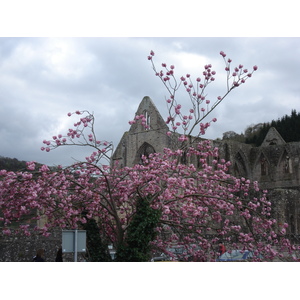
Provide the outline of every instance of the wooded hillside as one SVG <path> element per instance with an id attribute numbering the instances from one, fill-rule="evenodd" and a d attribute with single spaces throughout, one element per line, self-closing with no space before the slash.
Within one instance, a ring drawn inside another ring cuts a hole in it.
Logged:
<path id="1" fill-rule="evenodd" d="M 280 134 L 286 142 L 295 142 L 300 141 L 300 113 L 297 113 L 296 110 L 292 110 L 290 116 L 286 115 L 281 118 L 277 120 L 273 120 L 267 123 L 261 123 L 249 126 L 245 129 L 244 133 L 238 134 L 232 131 L 225 132 L 223 135 L 223 140 L 233 140 L 244 143 L 248 144 L 252 144 L 252 145 L 257 147 L 261 145 L 267 133 L 271 127 L 274 127 Z"/>

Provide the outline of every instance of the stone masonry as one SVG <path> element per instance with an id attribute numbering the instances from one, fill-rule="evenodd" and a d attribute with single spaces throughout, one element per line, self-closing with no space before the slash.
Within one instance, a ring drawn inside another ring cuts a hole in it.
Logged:
<path id="1" fill-rule="evenodd" d="M 289 224 L 289 234 L 297 240 L 300 232 L 300 142 L 286 143 L 275 128 L 271 128 L 260 147 L 254 147 L 250 145 L 232 141 L 212 141 L 213 145 L 219 148 L 219 156 L 232 163 L 230 172 L 237 177 L 244 177 L 253 181 L 259 181 L 261 189 L 267 189 L 269 198 L 273 204 L 274 215 L 279 221 L 279 223 L 286 222 Z M 140 161 L 141 156 L 154 152 L 162 152 L 164 148 L 171 146 L 171 140 L 166 134 L 169 129 L 153 102 L 150 98 L 146 96 L 142 100 L 135 115 L 144 115 L 150 128 L 146 130 L 141 124 L 136 123 L 131 125 L 129 131 L 124 133 L 112 157 L 112 164 L 116 165 L 117 162 L 120 167 L 127 166 L 132 166 Z"/>
<path id="2" fill-rule="evenodd" d="M 298 242 L 300 234 L 300 142 L 286 143 L 275 128 L 271 128 L 260 147 L 254 147 L 250 145 L 231 141 L 212 141 L 213 145 L 219 148 L 219 157 L 231 161 L 232 165 L 229 171 L 236 176 L 258 181 L 262 189 L 267 189 L 269 198 L 273 205 L 274 215 L 280 223 L 287 222 L 289 225 L 288 232 L 295 243 Z M 170 130 L 169 129 L 153 102 L 149 97 L 144 97 L 139 106 L 136 115 L 144 115 L 150 128 L 146 130 L 142 125 L 138 123 L 132 124 L 128 132 L 124 133 L 112 157 L 112 165 L 118 165 L 119 167 L 130 166 L 139 163 L 142 155 L 146 155 L 155 152 L 160 153 L 165 148 L 171 146 L 172 141 L 166 133 Z M 52 236 L 47 238 L 34 234 L 30 237 L 22 236 L 6 236 L 0 235 L 0 261 L 31 261 L 38 248 L 44 248 L 46 251 L 46 261 L 55 261 L 56 252 L 61 245 L 61 232 L 53 232 Z M 69 254 L 65 256 L 65 261 L 72 261 L 73 257 Z"/>

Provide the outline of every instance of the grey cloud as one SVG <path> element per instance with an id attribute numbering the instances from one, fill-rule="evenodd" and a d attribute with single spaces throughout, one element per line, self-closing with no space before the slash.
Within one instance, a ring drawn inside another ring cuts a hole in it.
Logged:
<path id="1" fill-rule="evenodd" d="M 231 130 L 241 133 L 249 124 L 269 121 L 290 113 L 291 109 L 300 110 L 298 76 L 300 64 L 299 53 L 300 38 L 65 38 L 54 39 L 44 38 L 0 38 L 0 140 L 0 155 L 52 164 L 73 161 L 67 158 L 71 150 L 58 150 L 51 153 L 40 152 L 42 139 L 48 139 L 59 130 L 67 130 L 69 123 L 66 114 L 71 111 L 88 109 L 96 114 L 96 128 L 99 139 L 113 141 L 116 146 L 124 131 L 129 129 L 128 121 L 132 119 L 140 101 L 145 96 L 150 96 L 165 119 L 166 116 L 165 97 L 168 93 L 154 74 L 147 56 L 152 49 L 156 52 L 155 60 L 158 66 L 165 61 L 168 65 L 180 62 L 171 60 L 183 53 L 201 54 L 218 69 L 216 80 L 211 87 L 210 97 L 217 97 L 225 83 L 222 59 L 219 54 L 222 49 L 233 61 L 233 66 L 242 63 L 249 69 L 256 63 L 260 69 L 244 85 L 233 91 L 216 110 L 211 116 L 219 120 L 208 130 L 207 137 L 211 138 L 222 137 L 223 132 Z M 178 72 L 189 73 L 185 66 L 187 62 L 181 61 Z M 76 151 L 85 155 L 85 150 L 76 150 L 72 151 L 72 156 L 76 156 Z M 182 103 L 188 103 L 187 98 L 182 97 Z"/>

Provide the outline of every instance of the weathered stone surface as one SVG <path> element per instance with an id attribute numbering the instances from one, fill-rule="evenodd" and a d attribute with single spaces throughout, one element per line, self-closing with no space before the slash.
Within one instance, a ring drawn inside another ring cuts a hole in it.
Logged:
<path id="1" fill-rule="evenodd" d="M 0 231 L 0 262 L 32 262 L 33 257 L 35 256 L 38 249 L 44 249 L 45 253 L 45 262 L 55 262 L 56 255 L 58 250 L 62 245 L 62 230 L 54 230 L 49 237 L 45 237 L 32 230 L 30 237 L 22 234 L 13 234 L 9 236 L 3 235 Z M 74 262 L 74 253 L 63 253 L 63 262 Z M 78 261 L 82 261 L 84 259 L 81 253 L 78 253 Z"/>
<path id="2" fill-rule="evenodd" d="M 300 185 L 299 172 L 300 142 L 286 143 L 275 128 L 271 128 L 267 134 L 261 146 L 257 147 L 233 141 L 212 141 L 213 145 L 219 148 L 219 157 L 231 161 L 232 165 L 230 169 L 231 173 L 238 177 L 244 177 L 253 181 L 258 181 L 261 188 L 269 190 L 269 198 L 272 202 L 274 206 L 274 214 L 279 217 L 282 222 L 286 221 L 290 225 L 288 229 L 289 233 L 296 235 L 300 235 L 300 222 L 299 218 L 300 200 Z M 169 130 L 166 124 L 152 101 L 149 97 L 144 97 L 139 106 L 136 115 L 143 114 L 148 117 L 148 121 L 150 125 L 150 130 L 146 130 L 139 124 L 133 124 L 128 132 L 125 132 L 113 156 L 113 163 L 119 162 L 119 166 L 132 166 L 138 162 L 142 154 L 147 154 L 147 151 L 158 152 L 162 152 L 165 147 L 170 147 L 172 141 L 166 134 Z"/>
<path id="3" fill-rule="evenodd" d="M 61 245 L 61 232 L 55 232 L 49 237 L 44 237 L 35 233 L 30 236 L 26 236 L 21 234 L 5 236 L 1 233 L 0 238 L 0 261 L 7 262 L 31 262 L 36 253 L 38 249 L 45 249 L 45 260 L 54 262 L 56 257 L 56 253 Z"/>
<path id="4" fill-rule="evenodd" d="M 251 145 L 230 141 L 212 141 L 215 147 L 219 147 L 219 156 L 232 163 L 230 172 L 236 176 L 258 181 L 262 189 L 268 189 L 268 197 L 273 204 L 273 214 L 278 220 L 279 225 L 286 221 L 289 225 L 288 232 L 297 243 L 300 232 L 300 167 L 299 163 L 300 153 L 300 142 L 286 143 L 277 131 L 273 128 L 271 128 L 260 147 L 252 147 Z M 149 97 L 144 97 L 138 108 L 136 115 L 144 114 L 150 129 L 146 130 L 141 124 L 133 124 L 128 132 L 124 133 L 112 157 L 112 165 L 118 164 L 119 167 L 130 166 L 140 162 L 141 155 L 153 152 L 162 152 L 164 148 L 171 146 L 172 140 L 166 135 L 169 129 L 152 101 Z M 52 236 L 47 238 L 34 234 L 30 237 L 22 236 L 4 236 L 0 234 L 0 261 L 31 261 L 37 249 L 42 248 L 46 250 L 46 261 L 55 261 L 56 252 L 61 245 L 61 232 L 57 231 Z M 73 254 L 64 254 L 64 261 L 73 261 Z"/>

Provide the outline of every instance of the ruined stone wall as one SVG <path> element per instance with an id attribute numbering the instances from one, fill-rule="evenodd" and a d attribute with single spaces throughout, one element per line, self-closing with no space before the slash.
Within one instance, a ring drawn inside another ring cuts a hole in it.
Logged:
<path id="1" fill-rule="evenodd" d="M 290 225 L 287 229 L 287 233 L 294 236 L 300 242 L 300 187 L 296 188 L 288 189 L 289 188 L 281 189 L 282 188 L 276 189 L 269 189 L 267 197 L 272 203 L 273 216 L 278 220 L 278 226 L 286 222 Z"/>
<path id="2" fill-rule="evenodd" d="M 289 224 L 288 233 L 296 236 L 300 236 L 300 143 L 286 143 L 275 129 L 271 128 L 265 138 L 261 147 L 253 147 L 250 145 L 232 141 L 212 141 L 213 145 L 219 148 L 219 156 L 232 163 L 229 172 L 237 177 L 244 177 L 251 180 L 255 180 L 259 182 L 261 188 L 269 190 L 268 196 L 273 205 L 274 215 L 281 223 L 286 222 Z M 146 155 L 152 152 L 163 152 L 163 148 L 170 147 L 172 141 L 166 134 L 169 129 L 150 98 L 144 97 L 135 115 L 144 114 L 150 129 L 146 129 L 139 122 L 132 124 L 129 131 L 125 132 L 112 157 L 112 165 L 119 161 L 119 167 L 132 166 L 139 162 L 141 156 Z M 30 237 L 20 236 L 13 236 L 7 237 L 0 235 L 0 261 L 31 261 L 37 249 L 42 248 L 46 249 L 46 261 L 55 261 L 56 252 L 61 244 L 61 232 L 56 232 L 51 237 L 47 238 L 36 235 Z M 69 254 L 64 256 L 66 261 L 73 261 L 73 255 Z"/>
<path id="3" fill-rule="evenodd" d="M 254 181 L 258 181 L 261 189 L 265 189 L 269 190 L 269 197 L 274 207 L 274 214 L 283 222 L 288 222 L 290 233 L 295 234 L 300 234 L 300 223 L 299 219 L 300 201 L 300 142 L 286 143 L 275 128 L 271 128 L 267 134 L 261 146 L 257 147 L 233 141 L 211 141 L 215 147 L 219 147 L 219 157 L 231 162 L 230 173 L 239 178 L 243 177 Z M 170 147 L 171 142 L 166 135 L 167 131 L 169 130 L 152 101 L 149 97 L 145 97 L 142 101 L 137 111 L 137 115 L 143 114 L 149 117 L 150 130 L 146 130 L 143 126 L 137 123 L 132 125 L 130 129 L 123 137 L 113 157 L 122 161 L 123 166 L 132 166 L 137 163 L 139 158 L 142 154 L 146 154 L 147 147 L 155 152 L 162 152 L 165 147 Z M 185 163 L 194 163 L 197 167 L 197 162 L 188 159 Z"/>
<path id="4" fill-rule="evenodd" d="M 41 235 L 34 233 L 30 236 L 26 236 L 22 234 L 12 234 L 8 236 L 1 233 L 0 234 L 0 261 L 7 262 L 31 262 L 38 249 L 45 249 L 45 257 L 46 261 L 55 261 L 56 254 L 58 250 L 61 245 L 61 232 L 55 232 L 49 237 L 44 237 Z"/>
<path id="5" fill-rule="evenodd" d="M 58 250 L 61 246 L 62 242 L 62 234 L 60 230 L 54 231 L 52 233 L 49 237 L 45 237 L 33 231 L 31 236 L 26 236 L 22 234 L 12 234 L 9 236 L 3 234 L 1 229 L 0 234 L 0 262 L 32 262 L 33 257 L 35 256 L 38 249 L 45 249 L 45 262 L 55 262 L 56 255 Z M 63 262 L 70 262 L 74 261 L 74 253 L 67 253 L 63 255 Z M 79 253 L 78 255 L 78 261 L 83 259 Z"/>

